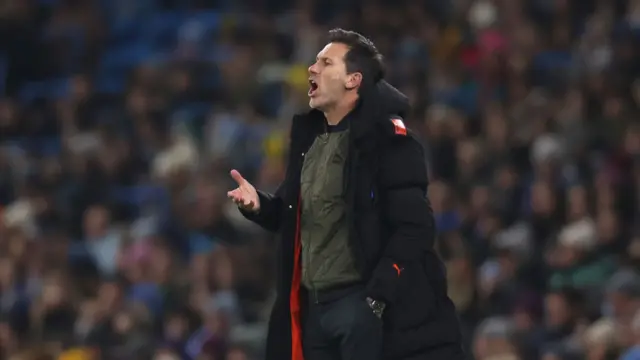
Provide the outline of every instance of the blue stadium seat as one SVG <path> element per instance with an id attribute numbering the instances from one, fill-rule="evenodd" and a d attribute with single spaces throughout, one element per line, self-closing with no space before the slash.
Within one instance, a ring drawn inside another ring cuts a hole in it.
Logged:
<path id="1" fill-rule="evenodd" d="M 39 154 L 45 157 L 50 157 L 59 155 L 61 153 L 62 147 L 61 139 L 58 137 L 49 137 L 45 138 L 38 139 L 37 150 Z"/>
<path id="2" fill-rule="evenodd" d="M 113 189 L 112 198 L 116 201 L 125 204 L 134 206 L 139 208 L 144 206 L 145 204 L 163 202 L 165 198 L 165 193 L 164 188 L 152 186 L 133 186 L 131 187 L 121 187 Z"/>
<path id="3" fill-rule="evenodd" d="M 99 73 L 98 73 L 95 79 L 95 91 L 100 94 L 120 94 L 125 91 L 127 83 L 127 78 L 125 73 L 120 71 L 104 71 Z"/>
<path id="4" fill-rule="evenodd" d="M 177 107 L 173 112 L 172 119 L 186 120 L 188 121 L 193 120 L 200 119 L 206 116 L 209 112 L 211 108 L 211 104 L 204 102 L 198 102 L 194 103 L 188 103 Z"/>
<path id="5" fill-rule="evenodd" d="M 202 89 L 218 89 L 222 82 L 222 77 L 218 68 L 214 64 L 209 64 L 209 69 L 203 74 L 196 79 L 197 84 L 195 85 Z"/>
<path id="6" fill-rule="evenodd" d="M 108 27 L 110 30 L 110 44 L 123 44 L 132 41 L 140 40 L 143 34 L 145 25 L 145 20 L 152 14 L 157 11 L 158 5 L 156 0 L 140 0 L 136 1 L 120 0 L 103 0 L 102 5 L 103 11 L 108 22 Z"/>
<path id="7" fill-rule="evenodd" d="M 107 50 L 101 60 L 100 67 L 102 71 L 110 71 L 117 70 L 126 71 L 140 64 L 152 56 L 153 52 L 149 45 L 142 42 L 136 42 L 111 48 Z"/>
<path id="8" fill-rule="evenodd" d="M 37 99 L 47 98 L 47 93 L 45 83 L 43 82 L 29 82 L 22 86 L 22 87 L 19 91 L 18 96 L 19 100 L 24 103 L 29 103 Z"/>
<path id="9" fill-rule="evenodd" d="M 35 100 L 42 99 L 52 99 L 56 100 L 65 98 L 69 93 L 70 82 L 68 78 L 55 78 L 42 81 L 32 82 L 26 84 L 19 90 L 19 99 L 24 103 L 29 103 Z"/>
<path id="10" fill-rule="evenodd" d="M 110 21 L 118 21 L 126 19 L 141 18 L 150 14 L 158 9 L 159 5 L 157 0 L 139 0 L 135 1 L 125 0 L 100 0 L 100 6 L 103 12 Z"/>
<path id="11" fill-rule="evenodd" d="M 40 156 L 48 157 L 58 155 L 61 153 L 62 145 L 60 138 L 56 136 L 52 136 L 50 137 L 29 137 L 15 138 L 6 144 L 12 147 L 14 151 L 27 152 L 36 154 Z"/>
<path id="12" fill-rule="evenodd" d="M 567 69 L 571 67 L 573 59 L 572 54 L 568 52 L 556 51 L 546 51 L 538 54 L 534 59 L 533 63 L 533 67 L 539 70 L 546 71 L 563 69 Z"/>
<path id="13" fill-rule="evenodd" d="M 143 30 L 142 24 L 139 19 L 126 19 L 128 20 L 117 21 L 112 23 L 109 30 L 110 34 L 109 43 L 111 45 L 123 45 L 140 40 L 140 37 Z"/>
<path id="14" fill-rule="evenodd" d="M 191 37 L 195 34 L 190 34 L 188 30 L 191 25 L 197 26 L 197 35 L 198 39 L 188 39 L 198 41 L 207 40 L 211 34 L 216 32 L 220 28 L 222 17 L 218 11 L 203 11 L 197 13 L 191 14 L 185 17 L 182 26 L 178 31 L 179 37 Z"/>
<path id="15" fill-rule="evenodd" d="M 179 12 L 156 12 L 145 19 L 143 29 L 143 36 L 145 40 L 155 48 L 161 50 L 167 50 L 176 43 L 177 30 L 184 20 L 184 15 Z"/>
<path id="16" fill-rule="evenodd" d="M 462 111 L 467 114 L 472 115 L 476 113 L 477 109 L 477 103 L 479 88 L 476 82 L 464 84 L 458 88 L 450 102 L 451 106 Z"/>
<path id="17" fill-rule="evenodd" d="M 222 17 L 218 11 L 200 11 L 190 16 L 190 19 L 198 21 L 206 25 L 210 29 L 216 29 L 220 26 Z"/>
<path id="18" fill-rule="evenodd" d="M 162 291 L 158 285 L 154 283 L 137 283 L 129 288 L 127 295 L 127 298 L 131 301 L 143 303 L 155 315 L 162 311 L 163 301 Z"/>
<path id="19" fill-rule="evenodd" d="M 259 106 L 262 112 L 266 115 L 270 117 L 277 116 L 278 111 L 282 104 L 283 98 L 284 84 L 280 82 L 273 82 L 268 84 L 262 85 L 259 90 L 260 95 L 259 98 Z"/>
<path id="20" fill-rule="evenodd" d="M 459 216 L 456 212 L 452 211 L 451 212 L 447 212 L 439 214 L 435 216 L 436 226 L 439 233 L 444 233 L 457 230 L 461 225 L 461 220 Z"/>
<path id="21" fill-rule="evenodd" d="M 46 81 L 45 85 L 47 93 L 47 98 L 57 100 L 66 98 L 69 95 L 71 83 L 69 78 L 61 78 L 59 79 L 54 79 Z"/>
<path id="22" fill-rule="evenodd" d="M 214 248 L 216 244 L 215 244 L 214 240 L 207 236 L 203 234 L 197 233 L 189 235 L 189 251 L 191 255 L 201 254 L 205 254 L 211 252 Z"/>

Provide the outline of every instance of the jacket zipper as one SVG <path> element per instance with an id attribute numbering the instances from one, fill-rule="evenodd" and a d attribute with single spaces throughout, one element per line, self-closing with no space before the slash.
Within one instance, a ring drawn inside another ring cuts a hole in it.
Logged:
<path id="1" fill-rule="evenodd" d="M 300 232 L 300 241 L 302 249 L 302 264 L 306 264 L 306 266 L 303 266 L 303 271 L 302 278 L 303 282 L 306 282 L 310 287 L 310 291 L 313 298 L 314 304 L 319 304 L 318 300 L 317 291 L 314 285 L 309 273 L 311 256 L 310 255 L 310 247 L 308 243 L 306 247 L 302 246 L 302 232 Z M 302 153 L 301 160 L 300 169 L 304 168 L 304 161 L 306 153 Z M 300 199 L 301 207 L 299 216 L 302 218 L 302 196 Z"/>

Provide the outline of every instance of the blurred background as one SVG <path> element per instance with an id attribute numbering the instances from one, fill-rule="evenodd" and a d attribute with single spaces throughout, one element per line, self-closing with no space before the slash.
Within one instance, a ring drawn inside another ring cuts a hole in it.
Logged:
<path id="1" fill-rule="evenodd" d="M 273 299 L 275 239 L 244 220 L 225 198 L 229 168 L 237 168 L 259 188 L 272 191 L 282 178 L 291 115 L 307 108 L 307 68 L 324 45 L 325 32 L 336 25 L 357 30 L 372 38 L 387 58 L 390 82 L 408 94 L 415 108 L 407 124 L 420 134 L 429 150 L 431 178 L 430 196 L 438 223 L 438 250 L 447 264 L 450 294 L 460 313 L 467 347 L 476 360 L 640 359 L 640 189 L 640 0 L 603 0 L 0 0 L 0 358 L 15 360 L 73 359 L 138 360 L 154 359 L 261 360 L 267 318 Z"/>

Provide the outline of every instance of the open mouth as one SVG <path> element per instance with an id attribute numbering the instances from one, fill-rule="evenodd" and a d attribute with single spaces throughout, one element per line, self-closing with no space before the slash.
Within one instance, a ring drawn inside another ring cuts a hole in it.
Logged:
<path id="1" fill-rule="evenodd" d="M 309 80 L 310 87 L 308 93 L 309 96 L 313 96 L 318 88 L 318 85 L 314 80 L 310 79 Z"/>

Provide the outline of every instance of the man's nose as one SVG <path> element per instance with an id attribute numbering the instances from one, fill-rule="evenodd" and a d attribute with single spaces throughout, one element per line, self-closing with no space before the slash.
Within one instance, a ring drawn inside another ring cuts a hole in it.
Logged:
<path id="1" fill-rule="evenodd" d="M 317 67 L 315 63 L 313 64 L 308 68 L 308 72 L 311 74 L 317 74 Z"/>

